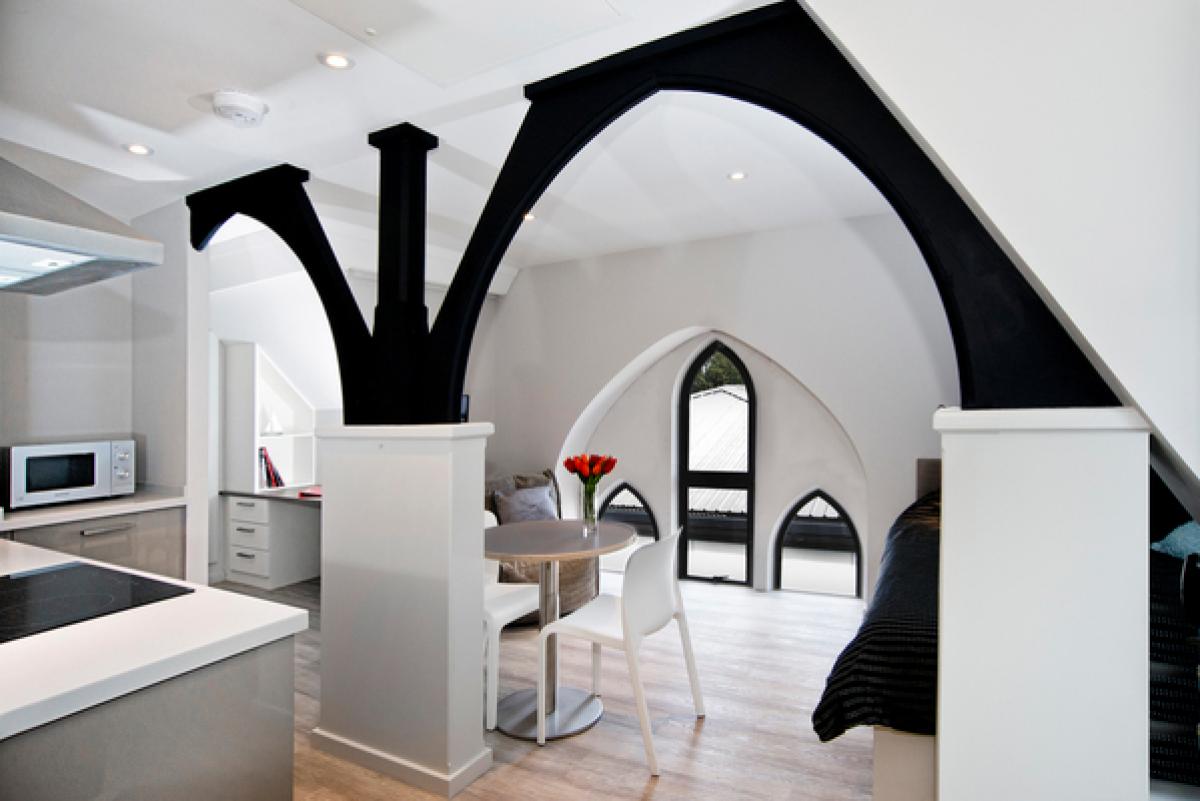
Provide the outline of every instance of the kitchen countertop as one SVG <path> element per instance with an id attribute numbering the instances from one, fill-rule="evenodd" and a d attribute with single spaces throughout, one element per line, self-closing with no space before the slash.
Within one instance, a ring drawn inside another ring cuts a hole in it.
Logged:
<path id="1" fill-rule="evenodd" d="M 305 630 L 309 619 L 306 611 L 229 592 L 100 563 L 18 543 L 0 540 L 0 576 L 77 560 L 192 588 L 196 592 L 70 625 L 0 644 L 0 740 L 143 688 Z"/>
<path id="2" fill-rule="evenodd" d="M 308 486 L 299 486 L 280 489 L 261 490 L 252 492 L 235 490 L 221 490 L 219 494 L 223 496 L 251 498 L 258 498 L 285 501 L 317 507 L 321 505 L 322 497 L 300 497 L 299 492 L 308 488 Z"/>
<path id="3" fill-rule="evenodd" d="M 187 502 L 181 490 L 170 488 L 159 488 L 141 487 L 134 494 L 91 501 L 85 501 L 19 510 L 5 510 L 3 519 L 0 519 L 0 532 L 128 514 L 182 506 Z"/>

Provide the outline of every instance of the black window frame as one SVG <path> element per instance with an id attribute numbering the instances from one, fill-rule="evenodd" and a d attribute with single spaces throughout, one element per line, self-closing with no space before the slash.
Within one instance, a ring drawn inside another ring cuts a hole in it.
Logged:
<path id="1" fill-rule="evenodd" d="M 678 398 L 678 508 L 681 531 L 678 546 L 677 572 L 680 579 L 746 586 L 753 586 L 755 483 L 757 425 L 756 418 L 757 397 L 750 372 L 742 359 L 726 344 L 717 339 L 704 349 L 693 361 L 684 375 Z M 691 388 L 697 373 L 712 356 L 719 352 L 732 362 L 745 382 L 748 406 L 747 436 L 748 440 L 746 472 L 691 470 L 689 458 Z M 745 581 L 737 581 L 715 577 L 694 576 L 688 575 L 688 491 L 693 488 L 731 489 L 747 491 Z"/>
<path id="2" fill-rule="evenodd" d="M 822 499 L 837 511 L 841 520 L 848 528 L 853 538 L 855 559 L 855 597 L 862 599 L 865 567 L 863 556 L 862 540 L 852 520 L 843 507 L 831 496 L 823 490 L 817 489 L 804 496 L 792 506 L 784 517 L 774 536 L 773 553 L 774 551 L 773 590 L 782 590 L 782 552 L 785 532 L 799 510 L 816 498 Z"/>
<path id="3" fill-rule="evenodd" d="M 609 508 L 614 498 L 622 492 L 627 490 L 639 500 L 650 521 L 654 541 L 659 541 L 661 537 L 657 519 L 650 505 L 642 494 L 628 482 L 623 481 L 611 490 L 603 500 L 597 513 L 597 518 L 602 519 Z"/>

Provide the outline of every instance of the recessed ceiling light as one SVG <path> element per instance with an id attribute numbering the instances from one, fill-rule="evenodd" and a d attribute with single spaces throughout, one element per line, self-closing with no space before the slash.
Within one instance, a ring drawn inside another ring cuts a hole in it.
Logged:
<path id="1" fill-rule="evenodd" d="M 526 212 L 523 216 L 523 221 L 530 222 L 536 220 L 536 215 L 532 212 Z"/>
<path id="2" fill-rule="evenodd" d="M 337 70 L 344 70 L 352 68 L 354 64 L 353 60 L 348 56 L 342 53 L 336 52 L 324 52 L 318 54 L 318 60 L 327 67 Z"/>
<path id="3" fill-rule="evenodd" d="M 727 174 L 727 178 L 731 181 L 736 182 L 742 181 L 746 179 L 747 175 L 744 171 L 734 171 Z"/>
<path id="4" fill-rule="evenodd" d="M 376 36 L 378 32 L 376 28 L 368 26 L 364 30 L 365 35 L 370 36 Z"/>
<path id="5" fill-rule="evenodd" d="M 145 156 L 152 155 L 154 151 L 152 148 L 144 144 L 138 143 L 133 143 L 123 146 L 131 154 L 139 156 Z"/>

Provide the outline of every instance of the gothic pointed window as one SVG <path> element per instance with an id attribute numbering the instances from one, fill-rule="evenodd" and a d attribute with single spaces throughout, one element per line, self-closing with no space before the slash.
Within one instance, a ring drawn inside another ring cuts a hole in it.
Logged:
<path id="1" fill-rule="evenodd" d="M 679 518 L 683 523 L 679 568 L 680 577 L 750 585 L 752 578 L 755 426 L 755 393 L 747 368 L 731 349 L 717 341 L 703 351 L 685 373 L 679 403 L 679 439 L 680 455 Z"/>

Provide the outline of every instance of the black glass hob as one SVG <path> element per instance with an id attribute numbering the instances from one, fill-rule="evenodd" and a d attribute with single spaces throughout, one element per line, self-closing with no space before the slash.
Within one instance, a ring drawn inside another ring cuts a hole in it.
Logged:
<path id="1" fill-rule="evenodd" d="M 83 563 L 72 562 L 0 577 L 0 644 L 42 632 L 190 593 L 193 589 Z"/>

